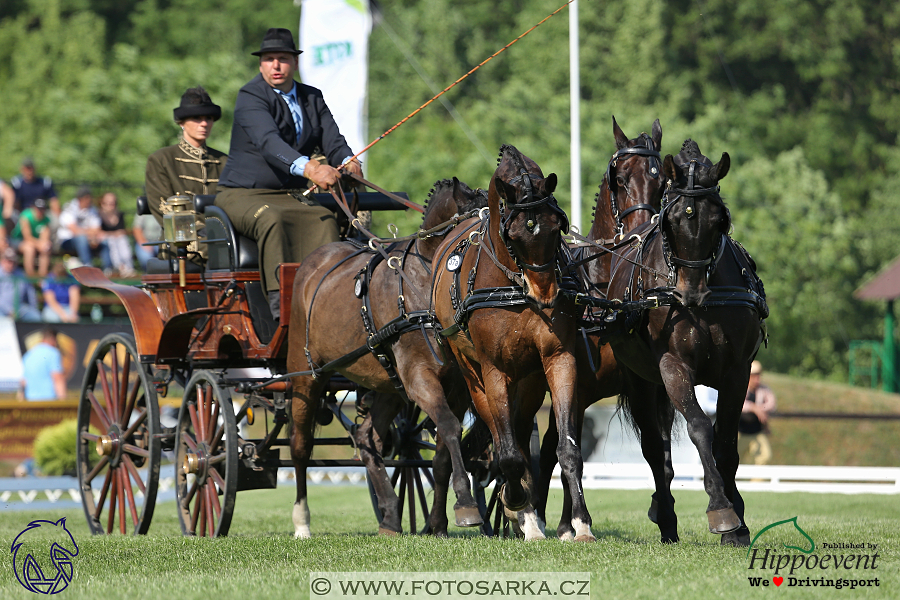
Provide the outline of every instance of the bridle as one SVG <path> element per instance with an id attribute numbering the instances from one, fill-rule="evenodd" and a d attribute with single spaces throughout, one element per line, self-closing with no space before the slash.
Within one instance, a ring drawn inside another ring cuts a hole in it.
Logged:
<path id="1" fill-rule="evenodd" d="M 519 212 L 525 212 L 526 220 L 526 227 L 530 232 L 534 232 L 538 208 L 544 205 L 561 217 L 562 221 L 561 229 L 564 233 L 568 233 L 569 225 L 566 213 L 561 209 L 552 193 L 536 200 L 535 187 L 532 180 L 532 175 L 526 172 L 524 168 L 520 168 L 520 174 L 505 183 L 514 186 L 520 182 L 524 191 L 524 202 L 511 204 L 501 197 L 499 209 L 501 218 L 499 234 L 509 253 L 520 270 L 528 270 L 538 272 L 543 272 L 555 269 L 557 261 L 555 256 L 549 262 L 539 265 L 530 264 L 521 260 L 513 249 L 509 235 L 509 231 L 512 221 Z"/>
<path id="2" fill-rule="evenodd" d="M 677 257 L 672 249 L 666 234 L 665 222 L 676 205 L 683 200 L 685 204 L 684 213 L 688 219 L 694 219 L 697 215 L 695 198 L 706 197 L 713 202 L 720 205 L 725 211 L 727 222 L 730 223 L 730 213 L 719 197 L 720 186 L 706 188 L 695 186 L 695 171 L 697 160 L 691 159 L 689 165 L 687 186 L 683 188 L 675 188 L 671 179 L 668 183 L 663 196 L 659 221 L 664 259 L 669 269 L 669 285 L 674 286 L 676 282 L 676 266 L 699 269 L 705 267 L 707 280 L 713 273 L 724 251 L 726 236 L 724 232 L 719 232 L 719 240 L 710 256 L 700 260 L 688 260 Z"/>
<path id="3" fill-rule="evenodd" d="M 620 212 L 616 195 L 613 185 L 615 178 L 615 171 L 619 158 L 636 155 L 649 157 L 648 166 L 649 176 L 654 179 L 659 178 L 661 171 L 661 155 L 654 147 L 653 139 L 646 133 L 642 133 L 638 139 L 638 144 L 633 147 L 629 147 L 618 150 L 611 158 L 608 164 L 606 175 L 607 183 L 609 191 L 611 211 L 616 223 L 616 239 L 624 237 L 624 218 L 633 212 L 640 210 L 648 210 L 654 215 L 658 214 L 654 206 L 644 203 L 636 204 Z"/>

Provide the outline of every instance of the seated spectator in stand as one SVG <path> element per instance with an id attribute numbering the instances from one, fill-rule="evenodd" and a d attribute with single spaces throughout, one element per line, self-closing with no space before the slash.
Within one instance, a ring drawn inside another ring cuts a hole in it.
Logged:
<path id="1" fill-rule="evenodd" d="M 62 356 L 58 347 L 57 334 L 54 329 L 48 327 L 43 330 L 43 336 L 41 341 L 23 355 L 23 374 L 22 387 L 24 394 L 24 399 L 28 401 L 48 401 L 65 399 L 66 393 L 66 383 L 62 363 Z"/>
<path id="2" fill-rule="evenodd" d="M 2 206 L 2 221 L 0 221 L 0 252 L 5 251 L 5 247 L 7 228 L 11 231 L 13 224 L 12 218 L 15 207 L 15 193 L 11 187 L 4 181 L 0 178 L 0 206 Z"/>
<path id="3" fill-rule="evenodd" d="M 34 287 L 25 276 L 23 271 L 18 268 L 18 255 L 14 249 L 8 247 L 0 257 L 0 316 L 8 317 L 25 322 L 38 322 L 42 319 L 37 306 L 37 300 Z"/>
<path id="4" fill-rule="evenodd" d="M 124 278 L 130 278 L 136 275 L 134 268 L 134 260 L 131 247 L 131 241 L 125 226 L 124 214 L 118 207 L 116 193 L 108 192 L 101 197 L 99 213 L 101 221 L 101 229 L 102 235 L 107 244 L 112 267 L 118 272 L 118 276 Z"/>
<path id="5" fill-rule="evenodd" d="M 136 215 L 134 221 L 132 230 L 135 241 L 135 254 L 142 271 L 146 273 L 148 260 L 157 256 L 160 246 L 156 245 L 144 246 L 144 243 L 160 241 L 163 235 L 162 227 L 152 214 L 147 214 L 143 215 Z"/>
<path id="6" fill-rule="evenodd" d="M 68 273 L 64 264 L 60 261 L 54 263 L 51 274 L 41 283 L 44 302 L 42 317 L 45 322 L 57 323 L 61 322 L 74 323 L 79 321 L 80 293 L 80 287 L 76 280 Z"/>
<path id="7" fill-rule="evenodd" d="M 14 192 L 15 207 L 11 212 L 9 218 L 16 220 L 20 212 L 33 205 L 38 198 L 46 199 L 50 211 L 51 221 L 55 222 L 60 214 L 60 203 L 51 178 L 36 174 L 34 163 L 30 157 L 26 157 L 22 162 L 20 169 L 20 174 L 12 178 L 10 182 Z M 6 206 L 4 206 L 4 216 L 6 219 Z"/>
<path id="8" fill-rule="evenodd" d="M 47 211 L 47 201 L 39 197 L 32 206 L 23 210 L 11 234 L 11 244 L 23 257 L 23 264 L 26 275 L 30 277 L 45 277 L 48 272 L 53 243 L 51 237 L 51 221 Z M 36 258 L 38 263 L 37 272 L 35 268 Z"/>
<path id="9" fill-rule="evenodd" d="M 93 205 L 93 198 L 91 190 L 84 186 L 79 189 L 76 197 L 66 205 L 60 216 L 57 234 L 61 249 L 68 254 L 76 256 L 83 265 L 91 265 L 94 252 L 99 252 L 103 267 L 107 272 L 111 272 L 111 263 L 109 255 L 108 246 L 101 233 L 101 219 L 98 211 Z"/>

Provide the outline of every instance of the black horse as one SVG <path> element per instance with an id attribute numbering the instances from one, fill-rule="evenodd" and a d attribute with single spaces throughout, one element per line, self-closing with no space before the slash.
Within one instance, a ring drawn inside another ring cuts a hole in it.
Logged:
<path id="1" fill-rule="evenodd" d="M 617 361 L 627 368 L 623 398 L 646 440 L 658 449 L 654 452 L 644 451 L 658 485 L 650 515 L 659 523 L 663 541 L 678 541 L 674 501 L 669 490 L 674 473 L 663 443 L 668 437 L 673 415 L 660 394 L 631 395 L 628 390 L 646 388 L 641 380 L 663 386 L 674 407 L 686 418 L 688 434 L 699 453 L 704 472 L 704 487 L 710 499 L 707 511 L 710 532 L 723 535 L 722 544 L 749 545 L 749 531 L 744 522 L 744 505 L 734 481 L 738 464 L 737 427 L 749 378 L 751 363 L 765 337 L 763 321 L 768 314 L 762 284 L 748 255 L 729 236 L 731 216 L 719 193 L 718 183 L 727 173 L 731 164 L 727 152 L 716 165 L 701 153 L 696 143 L 688 139 L 677 156 L 665 156 L 663 172 L 669 180 L 659 217 L 627 234 L 635 238 L 635 246 L 613 262 L 608 296 L 626 301 L 659 297 L 663 306 L 627 315 L 624 331 L 610 340 Z M 699 383 L 719 390 L 715 429 L 698 404 L 693 388 Z"/>

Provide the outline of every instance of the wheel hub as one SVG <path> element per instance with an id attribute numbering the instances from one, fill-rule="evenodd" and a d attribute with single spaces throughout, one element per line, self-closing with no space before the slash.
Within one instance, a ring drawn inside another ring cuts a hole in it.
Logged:
<path id="1" fill-rule="evenodd" d="M 96 451 L 98 455 L 108 457 L 112 467 L 117 467 L 122 455 L 122 450 L 123 442 L 121 438 L 121 432 L 118 427 L 114 425 L 106 435 L 101 435 L 96 442 Z"/>
<path id="2" fill-rule="evenodd" d="M 208 474 L 209 462 L 209 450 L 204 443 L 199 445 L 196 452 L 187 449 L 185 458 L 182 464 L 182 472 L 186 475 L 194 474 L 199 480 L 205 480 Z"/>

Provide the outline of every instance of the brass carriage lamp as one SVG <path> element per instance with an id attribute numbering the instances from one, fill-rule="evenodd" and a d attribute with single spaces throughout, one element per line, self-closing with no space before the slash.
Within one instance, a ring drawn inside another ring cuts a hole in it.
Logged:
<path id="1" fill-rule="evenodd" d="M 193 200 L 187 195 L 175 195 L 166 200 L 167 210 L 163 217 L 163 226 L 164 238 L 170 247 L 174 247 L 178 262 L 179 282 L 182 287 L 186 285 L 185 278 L 185 261 L 187 257 L 187 249 L 190 244 L 198 240 L 196 229 L 196 214 L 193 208 Z"/>

